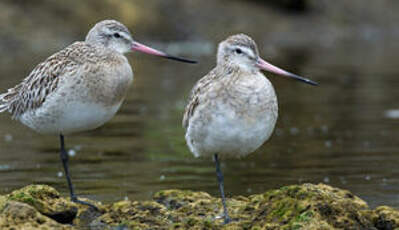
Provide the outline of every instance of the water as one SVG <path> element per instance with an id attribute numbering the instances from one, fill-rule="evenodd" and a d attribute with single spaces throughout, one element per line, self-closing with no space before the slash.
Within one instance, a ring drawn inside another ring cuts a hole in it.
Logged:
<path id="1" fill-rule="evenodd" d="M 387 116 L 387 111 L 397 111 L 399 107 L 397 53 L 399 46 L 394 42 L 345 41 L 326 46 L 314 46 L 310 44 L 297 44 L 290 41 L 269 43 L 266 39 L 258 42 L 262 56 L 276 65 L 319 82 L 321 86 L 315 87 L 268 74 L 278 94 L 280 115 L 273 137 L 257 151 L 244 159 L 223 160 L 221 165 L 225 175 L 225 187 L 227 195 L 248 195 L 291 184 L 304 183 L 325 183 L 349 190 L 367 201 L 372 207 L 383 204 L 399 207 L 399 119 L 395 116 Z M 126 199 L 137 200 L 150 199 L 153 192 L 170 188 L 202 190 L 218 196 L 214 165 L 211 159 L 198 159 L 193 157 L 186 146 L 181 121 L 185 104 L 191 87 L 214 66 L 217 39 L 190 39 L 182 42 L 172 41 L 166 43 L 159 41 L 146 42 L 171 52 L 191 56 L 196 49 L 200 49 L 196 57 L 201 65 L 189 65 L 137 54 L 128 56 L 134 68 L 135 80 L 126 100 L 116 117 L 99 129 L 66 137 L 66 145 L 71 156 L 70 165 L 73 183 L 79 195 L 106 202 Z M 15 121 L 11 121 L 7 114 L 0 114 L 0 193 L 3 194 L 31 183 L 44 183 L 55 187 L 66 196 L 68 192 L 58 152 L 59 144 L 58 137 L 39 135 Z M 16 84 L 41 60 L 56 50 L 44 49 L 33 57 L 19 57 L 11 62 L 2 56 L 0 86 L 1 92 Z"/>

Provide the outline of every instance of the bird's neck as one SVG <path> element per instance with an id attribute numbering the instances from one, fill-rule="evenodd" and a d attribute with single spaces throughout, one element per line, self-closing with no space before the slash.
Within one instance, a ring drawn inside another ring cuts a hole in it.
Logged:
<path id="1" fill-rule="evenodd" d="M 217 68 L 221 73 L 225 73 L 220 75 L 224 75 L 228 76 L 229 75 L 249 75 L 258 74 L 256 73 L 260 71 L 259 70 L 255 68 L 248 68 L 244 66 L 233 64 L 229 64 L 231 65 L 218 65 Z"/>

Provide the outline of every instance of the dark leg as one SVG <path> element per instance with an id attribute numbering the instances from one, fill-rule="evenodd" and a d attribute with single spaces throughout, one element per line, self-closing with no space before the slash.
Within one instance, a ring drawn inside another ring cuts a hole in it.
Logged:
<path id="1" fill-rule="evenodd" d="M 227 224 L 231 221 L 230 216 L 229 218 L 228 211 L 226 205 L 224 190 L 224 180 L 223 175 L 220 169 L 220 166 L 217 154 L 214 154 L 214 159 L 216 166 L 216 170 L 219 187 L 222 199 L 222 202 L 224 210 L 224 223 Z"/>
<path id="2" fill-rule="evenodd" d="M 70 178 L 68 165 L 69 157 L 65 149 L 64 140 L 64 136 L 62 135 L 60 135 L 60 146 L 61 150 L 60 154 L 61 160 L 63 164 L 64 169 L 70 193 L 71 201 L 81 204 L 86 205 L 96 210 L 98 210 L 99 209 L 95 206 L 89 203 L 84 201 L 78 200 L 77 196 L 75 195 L 73 185 Z"/>

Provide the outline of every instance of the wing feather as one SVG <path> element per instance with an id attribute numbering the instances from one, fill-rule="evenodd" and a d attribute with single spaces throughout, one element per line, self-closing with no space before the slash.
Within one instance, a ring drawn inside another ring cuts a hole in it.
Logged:
<path id="1" fill-rule="evenodd" d="M 189 101 L 185 109 L 185 110 L 182 122 L 182 125 L 186 130 L 188 126 L 190 119 L 194 114 L 198 105 L 203 101 L 203 96 L 208 90 L 211 86 L 212 81 L 218 76 L 217 73 L 216 69 L 214 69 L 205 76 L 199 80 L 197 82 L 193 88 L 190 94 Z"/>
<path id="2" fill-rule="evenodd" d="M 59 82 L 62 77 L 67 75 L 69 76 L 73 76 L 73 72 L 77 70 L 84 62 L 91 57 L 88 53 L 93 53 L 93 47 L 90 46 L 83 42 L 75 42 L 75 43 L 56 53 L 48 58 L 43 62 L 37 65 L 32 71 L 21 83 L 10 89 L 5 93 L 0 95 L 0 112 L 8 111 L 12 114 L 13 118 L 17 118 L 27 111 L 30 110 L 34 110 L 38 108 L 45 102 L 47 97 L 56 90 Z"/>

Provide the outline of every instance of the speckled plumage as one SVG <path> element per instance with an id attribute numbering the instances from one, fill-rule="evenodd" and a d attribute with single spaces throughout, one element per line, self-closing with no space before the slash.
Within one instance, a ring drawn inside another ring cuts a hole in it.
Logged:
<path id="1" fill-rule="evenodd" d="M 8 90 L 8 92 L 0 95 L 0 112 L 7 111 L 16 119 L 35 130 L 42 133 L 51 133 L 62 134 L 92 129 L 101 125 L 111 118 L 120 106 L 133 79 L 133 74 L 130 66 L 123 53 L 113 47 L 107 47 L 107 44 L 102 43 L 95 33 L 105 28 L 108 30 L 123 31 L 130 35 L 126 27 L 114 20 L 106 20 L 97 24 L 89 33 L 85 42 L 76 42 L 51 56 L 35 67 L 31 73 L 18 85 Z M 97 109 L 103 107 L 104 113 L 96 122 L 94 113 L 92 122 L 88 111 L 84 117 L 84 111 L 74 111 L 75 121 L 71 121 L 71 127 L 64 123 L 69 121 L 64 119 L 68 114 L 70 109 L 79 108 L 83 110 L 89 105 L 95 105 Z M 83 114 L 79 119 L 79 113 Z M 80 103 L 76 107 L 76 102 Z M 111 39 L 103 39 L 107 41 Z"/>
<path id="2" fill-rule="evenodd" d="M 195 63 L 195 61 L 170 55 L 134 41 L 128 29 L 118 21 L 112 20 L 105 20 L 96 24 L 87 34 L 85 41 L 81 42 L 76 42 L 51 56 L 39 65 L 19 84 L 0 96 L 0 112 L 8 111 L 13 117 L 32 129 L 40 133 L 60 135 L 60 155 L 71 197 L 71 201 L 86 205 L 99 211 L 93 204 L 77 199 L 69 173 L 69 156 L 65 147 L 64 135 L 82 131 L 94 129 L 102 125 L 113 117 L 120 107 L 133 80 L 133 71 L 124 53 L 137 51 L 173 60 L 189 63 Z"/>
<path id="3" fill-rule="evenodd" d="M 230 37 L 219 45 L 217 65 L 213 70 L 195 84 L 183 117 L 183 126 L 186 130 L 186 142 L 195 156 L 210 156 L 217 154 L 223 157 L 239 157 L 254 151 L 269 138 L 274 128 L 278 114 L 277 99 L 273 87 L 269 81 L 255 66 L 251 66 L 250 62 L 258 58 L 258 51 L 256 45 L 252 39 L 245 35 L 239 34 Z M 241 64 L 243 58 L 237 58 L 229 51 L 230 47 L 240 47 L 248 52 L 248 57 L 244 60 L 249 62 Z"/>

